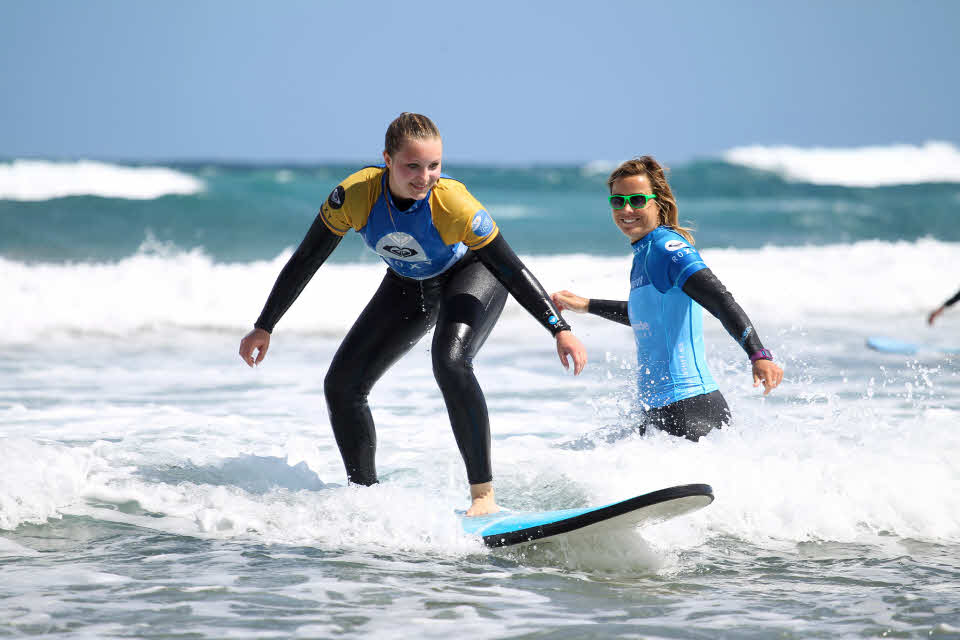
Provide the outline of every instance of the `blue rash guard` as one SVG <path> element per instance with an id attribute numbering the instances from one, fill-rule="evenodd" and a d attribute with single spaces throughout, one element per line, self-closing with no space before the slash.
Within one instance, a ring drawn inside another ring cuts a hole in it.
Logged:
<path id="1" fill-rule="evenodd" d="M 705 357 L 702 324 L 702 308 L 681 289 L 692 273 L 708 268 L 696 250 L 679 234 L 669 228 L 660 226 L 633 244 L 634 256 L 630 279 L 631 287 L 628 305 L 629 318 L 636 341 L 638 360 L 638 388 L 641 402 L 647 407 L 661 407 L 684 399 L 716 391 L 718 387 L 709 371 Z"/>

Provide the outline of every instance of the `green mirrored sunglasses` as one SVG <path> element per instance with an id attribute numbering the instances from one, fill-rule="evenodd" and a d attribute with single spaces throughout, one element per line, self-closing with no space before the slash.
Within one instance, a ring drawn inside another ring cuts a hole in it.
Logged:
<path id="1" fill-rule="evenodd" d="M 614 209 L 621 209 L 625 207 L 628 201 L 632 208 L 637 209 L 641 209 L 645 207 L 648 201 L 656 198 L 656 194 L 633 194 L 629 195 L 613 195 L 609 196 L 609 200 L 610 206 Z"/>

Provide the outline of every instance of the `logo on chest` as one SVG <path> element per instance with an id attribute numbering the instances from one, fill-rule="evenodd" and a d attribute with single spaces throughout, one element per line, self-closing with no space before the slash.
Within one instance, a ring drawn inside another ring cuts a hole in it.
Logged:
<path id="1" fill-rule="evenodd" d="M 412 236 L 403 232 L 393 232 L 385 235 L 378 240 L 374 249 L 378 254 L 387 258 L 401 260 L 407 262 L 425 262 L 429 260 L 419 242 Z"/>
<path id="2" fill-rule="evenodd" d="M 653 333 L 649 323 L 639 320 L 638 321 L 631 324 L 631 325 L 635 332 L 643 337 L 651 337 Z"/>

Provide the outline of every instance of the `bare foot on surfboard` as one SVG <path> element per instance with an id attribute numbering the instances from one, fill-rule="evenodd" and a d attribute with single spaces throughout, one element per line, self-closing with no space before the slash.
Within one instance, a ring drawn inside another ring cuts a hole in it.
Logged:
<path id="1" fill-rule="evenodd" d="M 494 513 L 500 510 L 499 506 L 495 503 L 494 492 L 492 482 L 476 484 L 470 486 L 472 503 L 470 507 L 466 512 L 465 516 L 479 516 Z"/>

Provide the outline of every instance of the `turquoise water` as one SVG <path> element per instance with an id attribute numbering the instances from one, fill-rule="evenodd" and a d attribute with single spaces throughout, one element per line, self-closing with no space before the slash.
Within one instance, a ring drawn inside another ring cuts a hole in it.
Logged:
<path id="1" fill-rule="evenodd" d="M 384 266 L 349 236 L 278 325 L 267 360 L 252 371 L 235 354 L 282 265 L 333 185 L 352 168 L 173 166 L 144 180 L 127 165 L 95 165 L 77 187 L 50 162 L 34 166 L 13 195 L 0 175 L 0 456 L 0 637 L 285 638 L 593 638 L 960 638 L 960 368 L 956 357 L 931 351 L 908 357 L 867 350 L 867 336 L 890 336 L 942 347 L 960 346 L 960 311 L 949 310 L 932 329 L 924 316 L 960 286 L 951 269 L 960 257 L 960 183 L 932 183 L 871 187 L 823 185 L 714 160 L 672 168 L 682 217 L 694 220 L 703 257 L 737 298 L 787 373 L 783 386 L 766 398 L 753 388 L 743 354 L 713 318 L 704 318 L 708 362 L 735 415 L 731 425 L 696 444 L 655 433 L 575 450 L 558 445 L 604 429 L 629 426 L 636 359 L 629 329 L 592 317 L 569 317 L 591 360 L 579 378 L 563 372 L 549 336 L 512 300 L 474 365 L 490 406 L 497 498 L 505 508 L 535 510 L 587 507 L 678 484 L 709 483 L 717 500 L 702 511 L 623 535 L 520 550 L 491 550 L 462 532 L 455 510 L 466 507 L 466 478 L 431 370 L 429 340 L 417 345 L 374 389 L 370 400 L 378 427 L 378 487 L 347 487 L 321 393 L 326 364 L 383 276 Z M 603 168 L 486 169 L 448 167 L 487 205 L 510 241 L 548 290 L 566 288 L 591 297 L 625 298 L 631 255 L 604 208 Z"/>
<path id="2" fill-rule="evenodd" d="M 200 247 L 215 260 L 232 262 L 269 259 L 301 238 L 332 187 L 358 167 L 238 167 L 212 166 L 174 166 L 177 170 L 199 180 L 203 191 L 188 195 L 172 195 L 146 200 L 77 196 L 36 201 L 0 200 L 0 255 L 23 260 L 82 261 L 114 260 L 134 254 L 147 237 L 185 249 Z M 748 248 L 855 242 L 861 240 L 910 241 L 927 236 L 950 242 L 960 242 L 956 213 L 960 202 L 960 184 L 948 183 L 862 188 L 792 182 L 774 174 L 711 160 L 673 168 L 671 179 L 683 220 L 696 228 L 699 246 Z M 454 167 L 444 169 L 464 182 L 490 211 L 517 252 L 532 254 L 585 253 L 614 256 L 624 250 L 617 231 L 609 222 L 604 172 L 574 168 L 505 169 Z M 336 261 L 376 260 L 351 233 L 346 244 L 333 255 Z"/>

